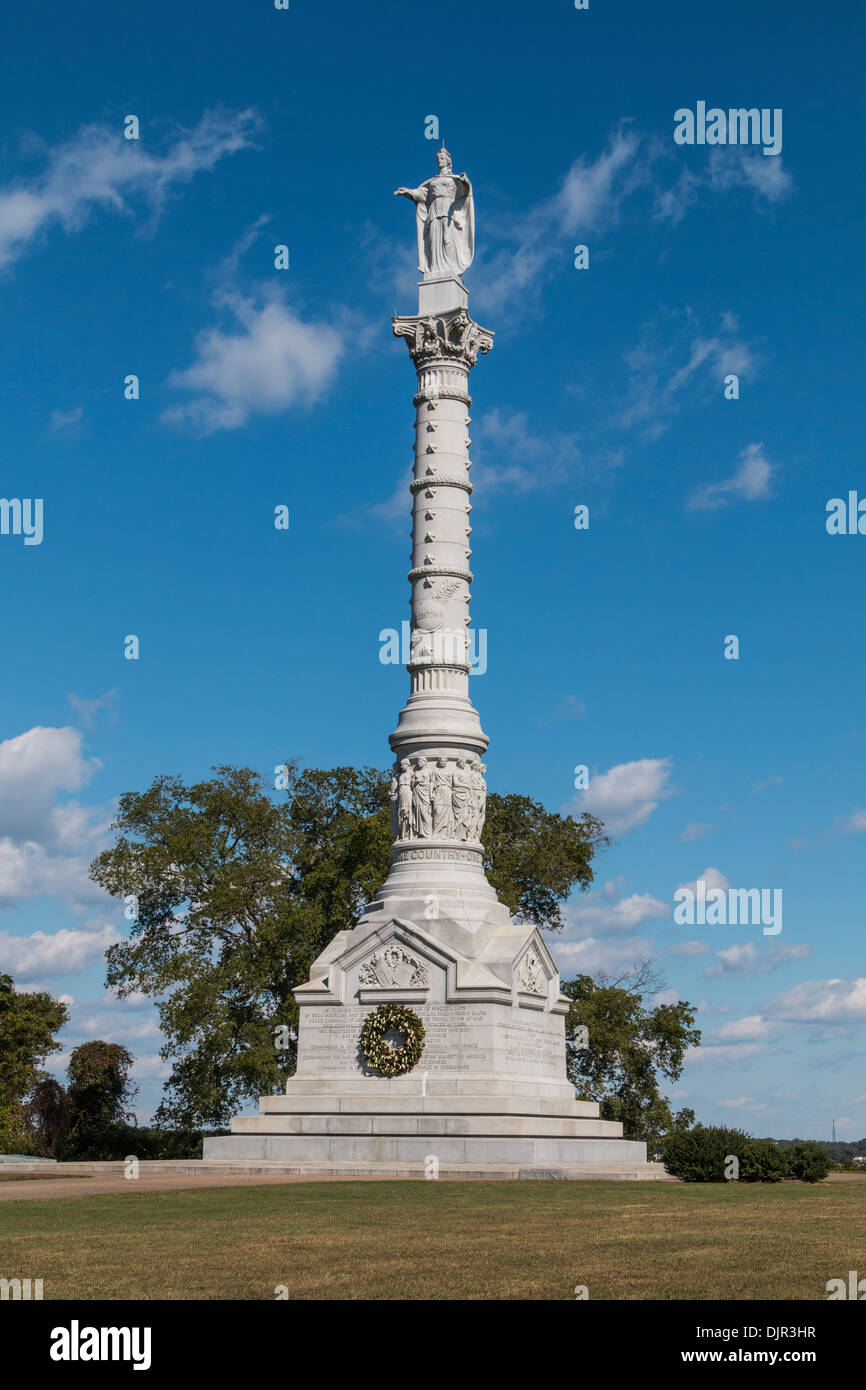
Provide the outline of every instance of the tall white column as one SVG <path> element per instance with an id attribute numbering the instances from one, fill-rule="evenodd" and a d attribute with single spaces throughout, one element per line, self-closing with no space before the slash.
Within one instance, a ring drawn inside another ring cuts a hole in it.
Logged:
<path id="1" fill-rule="evenodd" d="M 389 742 L 395 756 L 391 785 L 392 869 L 374 907 L 426 918 L 435 933 L 438 917 L 456 918 L 471 929 L 503 924 L 509 917 L 484 877 L 481 838 L 486 806 L 485 753 L 489 742 L 469 695 L 469 650 L 472 508 L 469 374 L 478 357 L 492 348 L 493 334 L 472 321 L 466 309 L 467 294 L 460 278 L 451 276 L 425 280 L 419 287 L 419 313 L 393 319 L 394 335 L 405 338 L 417 375 L 413 480 L 410 485 L 412 515 L 410 695 Z"/>

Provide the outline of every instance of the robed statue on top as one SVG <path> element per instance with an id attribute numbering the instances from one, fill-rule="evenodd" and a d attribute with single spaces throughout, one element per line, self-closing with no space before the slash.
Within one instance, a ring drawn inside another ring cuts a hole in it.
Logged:
<path id="1" fill-rule="evenodd" d="M 467 174 L 453 174 L 451 156 L 443 146 L 436 155 L 439 172 L 416 188 L 399 187 L 394 193 L 415 201 L 418 254 L 418 268 L 427 279 L 436 276 L 459 276 L 471 264 L 474 254 L 474 208 L 472 187 Z"/>

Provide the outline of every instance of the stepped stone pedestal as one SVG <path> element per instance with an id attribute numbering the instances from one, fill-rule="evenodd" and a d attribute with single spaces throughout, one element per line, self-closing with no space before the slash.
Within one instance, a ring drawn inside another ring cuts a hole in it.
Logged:
<path id="1" fill-rule="evenodd" d="M 282 1096 L 262 1098 L 259 1116 L 235 1118 L 230 1136 L 205 1139 L 204 1159 L 355 1167 L 377 1165 L 467 1165 L 495 1176 L 508 1164 L 525 1176 L 567 1176 L 588 1165 L 629 1165 L 629 1176 L 656 1176 L 642 1143 L 624 1141 L 620 1124 L 600 1120 L 597 1105 L 578 1101 L 566 1076 L 564 1017 L 568 1010 L 553 957 L 537 930 L 515 923 L 485 877 L 481 836 L 486 806 L 485 755 L 488 741 L 469 696 L 470 499 L 469 373 L 494 336 L 469 318 L 463 275 L 475 248 L 472 186 L 443 149 L 437 156 L 439 173 L 417 189 L 397 189 L 416 204 L 420 271 L 419 314 L 394 318 L 394 334 L 405 340 L 417 374 L 411 500 L 412 513 L 410 694 L 390 741 L 395 758 L 391 781 L 392 864 L 388 879 L 355 927 L 337 934 L 294 994 L 300 1007 L 297 1071 Z M 388 1002 L 414 1009 L 424 1024 L 425 1044 L 420 1060 L 407 1073 L 388 1078 L 369 1065 L 360 1047 L 361 1027 L 370 1011 Z"/>

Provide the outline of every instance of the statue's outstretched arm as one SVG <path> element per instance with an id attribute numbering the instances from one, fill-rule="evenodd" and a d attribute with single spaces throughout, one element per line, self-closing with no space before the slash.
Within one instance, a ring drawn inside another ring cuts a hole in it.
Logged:
<path id="1" fill-rule="evenodd" d="M 420 188 L 414 188 L 400 187 L 394 191 L 394 196 L 404 196 L 418 203 L 426 201 L 426 194 L 424 190 Z"/>

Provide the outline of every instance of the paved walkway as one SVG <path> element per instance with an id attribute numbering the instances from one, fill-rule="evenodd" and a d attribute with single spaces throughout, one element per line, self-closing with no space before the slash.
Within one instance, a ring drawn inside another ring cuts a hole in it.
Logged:
<path id="1" fill-rule="evenodd" d="M 200 1164 L 194 1161 L 174 1162 L 141 1162 L 138 1179 L 126 1179 L 123 1163 L 51 1164 L 51 1176 L 28 1166 L 28 1176 L 15 1181 L 8 1164 L 0 1168 L 0 1201 L 46 1199 L 111 1194 L 123 1194 L 243 1185 L 270 1185 L 295 1182 L 382 1181 L 427 1181 L 423 1165 L 358 1165 L 338 1172 L 331 1166 L 275 1164 L 271 1172 L 260 1163 L 251 1163 L 246 1170 L 237 1164 L 220 1168 L 216 1163 Z M 584 1181 L 673 1181 L 660 1165 L 601 1164 L 566 1170 L 491 1165 L 481 1169 L 474 1165 L 451 1165 L 440 1167 L 439 1181 L 579 1180 Z"/>
<path id="2" fill-rule="evenodd" d="M 279 1174 L 197 1174 L 159 1173 L 140 1176 L 137 1180 L 127 1179 L 120 1175 L 92 1177 L 64 1177 L 0 1182 L 0 1201 L 64 1198 L 96 1195 L 117 1194 L 131 1195 L 148 1192 L 244 1185 L 270 1185 L 310 1181 L 344 1181 L 339 1178 L 326 1178 Z"/>

